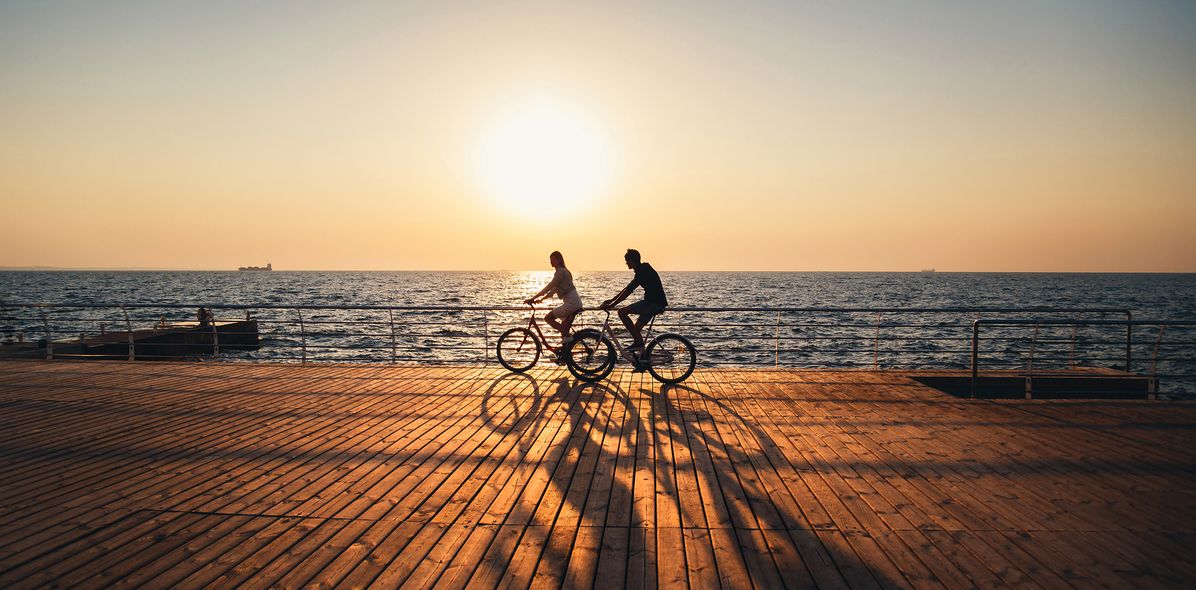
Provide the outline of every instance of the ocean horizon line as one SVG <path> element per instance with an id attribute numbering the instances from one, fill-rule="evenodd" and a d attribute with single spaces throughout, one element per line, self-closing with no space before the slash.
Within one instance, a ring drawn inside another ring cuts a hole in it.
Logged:
<path id="1" fill-rule="evenodd" d="M 723 273 L 756 274 L 813 273 L 836 274 L 852 273 L 863 274 L 1119 274 L 1142 275 L 1179 275 L 1196 274 L 1196 270 L 1017 270 L 945 270 L 933 269 L 911 270 L 874 270 L 844 269 L 827 270 L 777 269 L 669 269 L 661 268 L 660 272 L 677 273 Z M 67 267 L 45 266 L 0 266 L 0 272 L 192 272 L 231 273 L 248 272 L 255 275 L 258 271 L 240 271 L 234 268 L 182 268 L 160 267 Z M 335 272 L 352 273 L 358 272 L 371 273 L 437 273 L 550 272 L 549 268 L 525 269 L 331 269 L 309 268 L 280 269 L 276 268 L 268 272 L 291 273 L 331 273 Z M 624 268 L 608 268 L 604 269 L 581 269 L 574 272 L 629 272 Z"/>

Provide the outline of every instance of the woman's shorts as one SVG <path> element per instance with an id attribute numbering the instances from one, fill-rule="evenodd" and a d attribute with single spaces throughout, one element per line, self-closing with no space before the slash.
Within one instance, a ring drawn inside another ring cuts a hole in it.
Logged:
<path id="1" fill-rule="evenodd" d="M 553 309 L 551 313 L 558 319 L 562 320 L 581 310 L 582 306 L 579 302 L 573 302 L 565 301 L 559 306 Z"/>

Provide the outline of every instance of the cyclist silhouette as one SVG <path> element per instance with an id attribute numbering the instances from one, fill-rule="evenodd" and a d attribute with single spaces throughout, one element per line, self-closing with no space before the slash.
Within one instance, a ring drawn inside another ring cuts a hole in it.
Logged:
<path id="1" fill-rule="evenodd" d="M 553 278 L 539 293 L 525 300 L 528 305 L 555 295 L 562 300 L 562 304 L 550 311 L 544 317 L 545 321 L 560 333 L 562 342 L 562 351 L 568 339 L 569 332 L 575 317 L 582 307 L 582 302 L 574 284 L 571 272 L 566 268 L 562 253 L 554 250 L 549 257 L 549 262 L 556 269 Z"/>
<path id="2" fill-rule="evenodd" d="M 638 352 L 642 351 L 644 344 L 642 329 L 654 316 L 664 311 L 668 304 L 659 275 L 651 265 L 641 261 L 641 254 L 636 249 L 628 249 L 624 258 L 628 268 L 634 270 L 634 276 L 630 283 L 614 297 L 603 302 L 601 309 L 608 309 L 627 298 L 638 287 L 643 287 L 644 299 L 619 309 L 618 314 L 624 325 L 632 335 L 633 343 L 628 350 L 638 357 Z M 638 318 L 633 322 L 630 317 L 634 314 Z"/>

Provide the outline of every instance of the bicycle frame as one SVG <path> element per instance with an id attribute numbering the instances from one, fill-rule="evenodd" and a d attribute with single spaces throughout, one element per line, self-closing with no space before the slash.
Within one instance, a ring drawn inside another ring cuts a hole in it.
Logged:
<path id="1" fill-rule="evenodd" d="M 600 333 L 612 342 L 616 349 L 617 356 L 627 360 L 631 360 L 628 349 L 623 346 L 610 326 L 611 321 L 611 310 L 607 309 L 603 309 L 606 315 L 604 321 L 599 329 Z M 649 321 L 642 332 L 641 335 L 645 343 L 650 342 L 654 323 L 656 318 L 660 314 L 655 314 Z"/>
<path id="2" fill-rule="evenodd" d="M 537 309 L 534 305 L 530 305 L 531 309 L 528 324 L 528 329 L 533 330 L 541 345 L 549 351 L 555 354 L 561 352 L 561 347 L 551 345 L 543 333 L 539 326 L 536 316 Z M 583 310 L 578 310 L 579 314 Z"/>
<path id="3" fill-rule="evenodd" d="M 624 347 L 611 327 L 610 310 L 603 309 L 607 314 L 599 327 L 580 330 L 579 335 L 569 346 L 565 361 L 571 373 L 579 380 L 594 383 L 608 376 L 617 364 L 620 357 L 632 364 L 637 371 L 646 370 L 658 381 L 668 384 L 680 383 L 690 376 L 696 366 L 696 349 L 684 336 L 668 333 L 654 334 L 655 313 L 646 323 L 641 334 L 645 342 L 644 349 L 636 354 L 634 349 Z"/>

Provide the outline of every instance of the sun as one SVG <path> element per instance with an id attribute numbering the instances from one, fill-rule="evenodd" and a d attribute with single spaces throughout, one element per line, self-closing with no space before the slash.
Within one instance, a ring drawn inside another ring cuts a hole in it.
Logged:
<path id="1" fill-rule="evenodd" d="M 606 136 L 593 117 L 581 108 L 550 98 L 536 98 L 516 105 L 502 113 L 484 133 L 477 147 L 476 162 L 479 181 L 483 190 L 509 213 L 545 218 L 575 211 L 598 196 L 606 188 L 611 172 L 611 149 Z"/>

